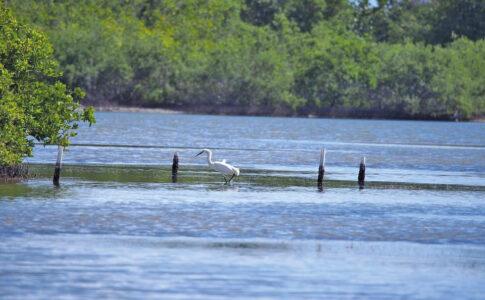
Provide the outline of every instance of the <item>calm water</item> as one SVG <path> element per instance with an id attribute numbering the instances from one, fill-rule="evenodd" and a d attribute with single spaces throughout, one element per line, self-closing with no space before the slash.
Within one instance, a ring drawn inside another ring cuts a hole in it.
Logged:
<path id="1" fill-rule="evenodd" d="M 87 164 L 170 164 L 174 150 L 179 151 L 181 164 L 203 164 L 206 160 L 192 157 L 203 148 L 215 149 L 215 158 L 224 158 L 240 167 L 273 170 L 314 171 L 318 166 L 320 148 L 324 147 L 328 150 L 326 175 L 333 179 L 355 179 L 361 156 L 366 156 L 368 167 L 368 180 L 384 181 L 478 185 L 485 186 L 485 123 L 466 123 L 410 121 L 352 120 L 249 117 L 180 115 L 166 115 L 147 113 L 97 113 L 97 125 L 91 128 L 83 128 L 73 142 L 87 146 L 72 146 L 64 159 L 66 163 Z M 54 163 L 58 151 L 53 147 L 41 147 L 36 148 L 34 158 L 27 160 L 36 163 Z M 127 147 L 112 147 L 122 145 Z"/>
<path id="2" fill-rule="evenodd" d="M 305 176 L 317 166 L 320 146 L 328 148 L 327 167 L 329 179 L 354 179 L 360 155 L 368 157 L 368 180 L 416 183 L 450 183 L 455 185 L 454 189 L 370 188 L 364 190 L 348 187 L 327 188 L 321 194 L 312 187 L 258 185 L 242 180 L 229 187 L 214 182 L 182 183 L 100 181 L 96 176 L 63 178 L 61 188 L 52 188 L 50 178 L 40 177 L 21 184 L 0 184 L 0 293 L 2 299 L 55 298 L 85 298 L 280 299 L 364 298 L 373 299 L 481 299 L 485 293 L 485 166 L 485 125 L 476 123 L 462 123 L 297 119 L 108 113 L 98 115 L 98 123 L 91 129 L 84 128 L 74 142 L 85 146 L 73 146 L 65 155 L 66 163 L 85 164 L 169 164 L 174 150 L 179 150 L 182 164 L 202 164 L 204 160 L 191 158 L 200 147 L 216 148 L 216 157 L 225 158 L 246 170 L 257 169 L 263 174 L 285 169 L 295 176 Z M 52 163 L 55 159 L 55 147 L 37 147 L 31 162 Z M 475 186 L 474 190 L 460 186 Z"/>

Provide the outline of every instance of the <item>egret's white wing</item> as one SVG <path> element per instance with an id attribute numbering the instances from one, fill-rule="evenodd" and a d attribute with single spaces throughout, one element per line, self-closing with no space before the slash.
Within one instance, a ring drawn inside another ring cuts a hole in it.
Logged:
<path id="1" fill-rule="evenodd" d="M 214 170 L 215 170 L 225 175 L 233 175 L 233 174 L 237 175 L 239 174 L 239 170 L 236 168 L 222 161 L 223 162 L 214 162 L 212 166 Z"/>

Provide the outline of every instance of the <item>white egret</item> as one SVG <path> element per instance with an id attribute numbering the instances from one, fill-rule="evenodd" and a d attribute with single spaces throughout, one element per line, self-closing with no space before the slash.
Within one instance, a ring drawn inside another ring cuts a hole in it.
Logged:
<path id="1" fill-rule="evenodd" d="M 232 179 L 240 174 L 240 170 L 237 168 L 227 163 L 225 159 L 221 161 L 212 161 L 212 151 L 208 149 L 203 149 L 201 152 L 196 155 L 196 157 L 204 153 L 208 154 L 207 155 L 207 159 L 209 167 L 214 170 L 223 174 L 224 179 L 226 183 L 230 183 Z M 230 176 L 229 181 L 225 176 Z"/>

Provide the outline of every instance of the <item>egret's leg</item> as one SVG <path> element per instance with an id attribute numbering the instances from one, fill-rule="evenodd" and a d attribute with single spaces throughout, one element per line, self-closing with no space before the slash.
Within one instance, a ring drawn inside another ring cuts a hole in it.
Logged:
<path id="1" fill-rule="evenodd" d="M 225 175 L 223 175 L 224 181 L 225 179 L 225 184 L 228 184 L 228 181 Z"/>
<path id="2" fill-rule="evenodd" d="M 231 181 L 235 176 L 235 174 L 233 174 L 229 180 L 228 182 L 230 183 Z"/>

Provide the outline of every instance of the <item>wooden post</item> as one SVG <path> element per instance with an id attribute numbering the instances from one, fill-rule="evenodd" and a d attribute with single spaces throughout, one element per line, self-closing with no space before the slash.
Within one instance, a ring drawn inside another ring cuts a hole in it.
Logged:
<path id="1" fill-rule="evenodd" d="M 320 153 L 320 161 L 318 175 L 317 184 L 319 191 L 322 191 L 323 189 L 323 179 L 325 171 L 325 160 L 326 150 L 323 148 Z"/>
<path id="2" fill-rule="evenodd" d="M 53 177 L 53 183 L 55 186 L 59 186 L 60 184 L 59 182 L 63 156 L 64 147 L 60 145 L 58 145 L 58 153 L 56 162 L 55 169 Z"/>
<path id="3" fill-rule="evenodd" d="M 179 161 L 178 154 L 176 151 L 174 154 L 172 166 L 172 182 L 175 183 L 177 182 L 177 176 L 179 165 Z"/>
<path id="4" fill-rule="evenodd" d="M 361 158 L 361 162 L 360 162 L 358 178 L 359 189 L 364 189 L 365 181 L 365 172 L 366 168 L 365 163 L 365 156 Z"/>

